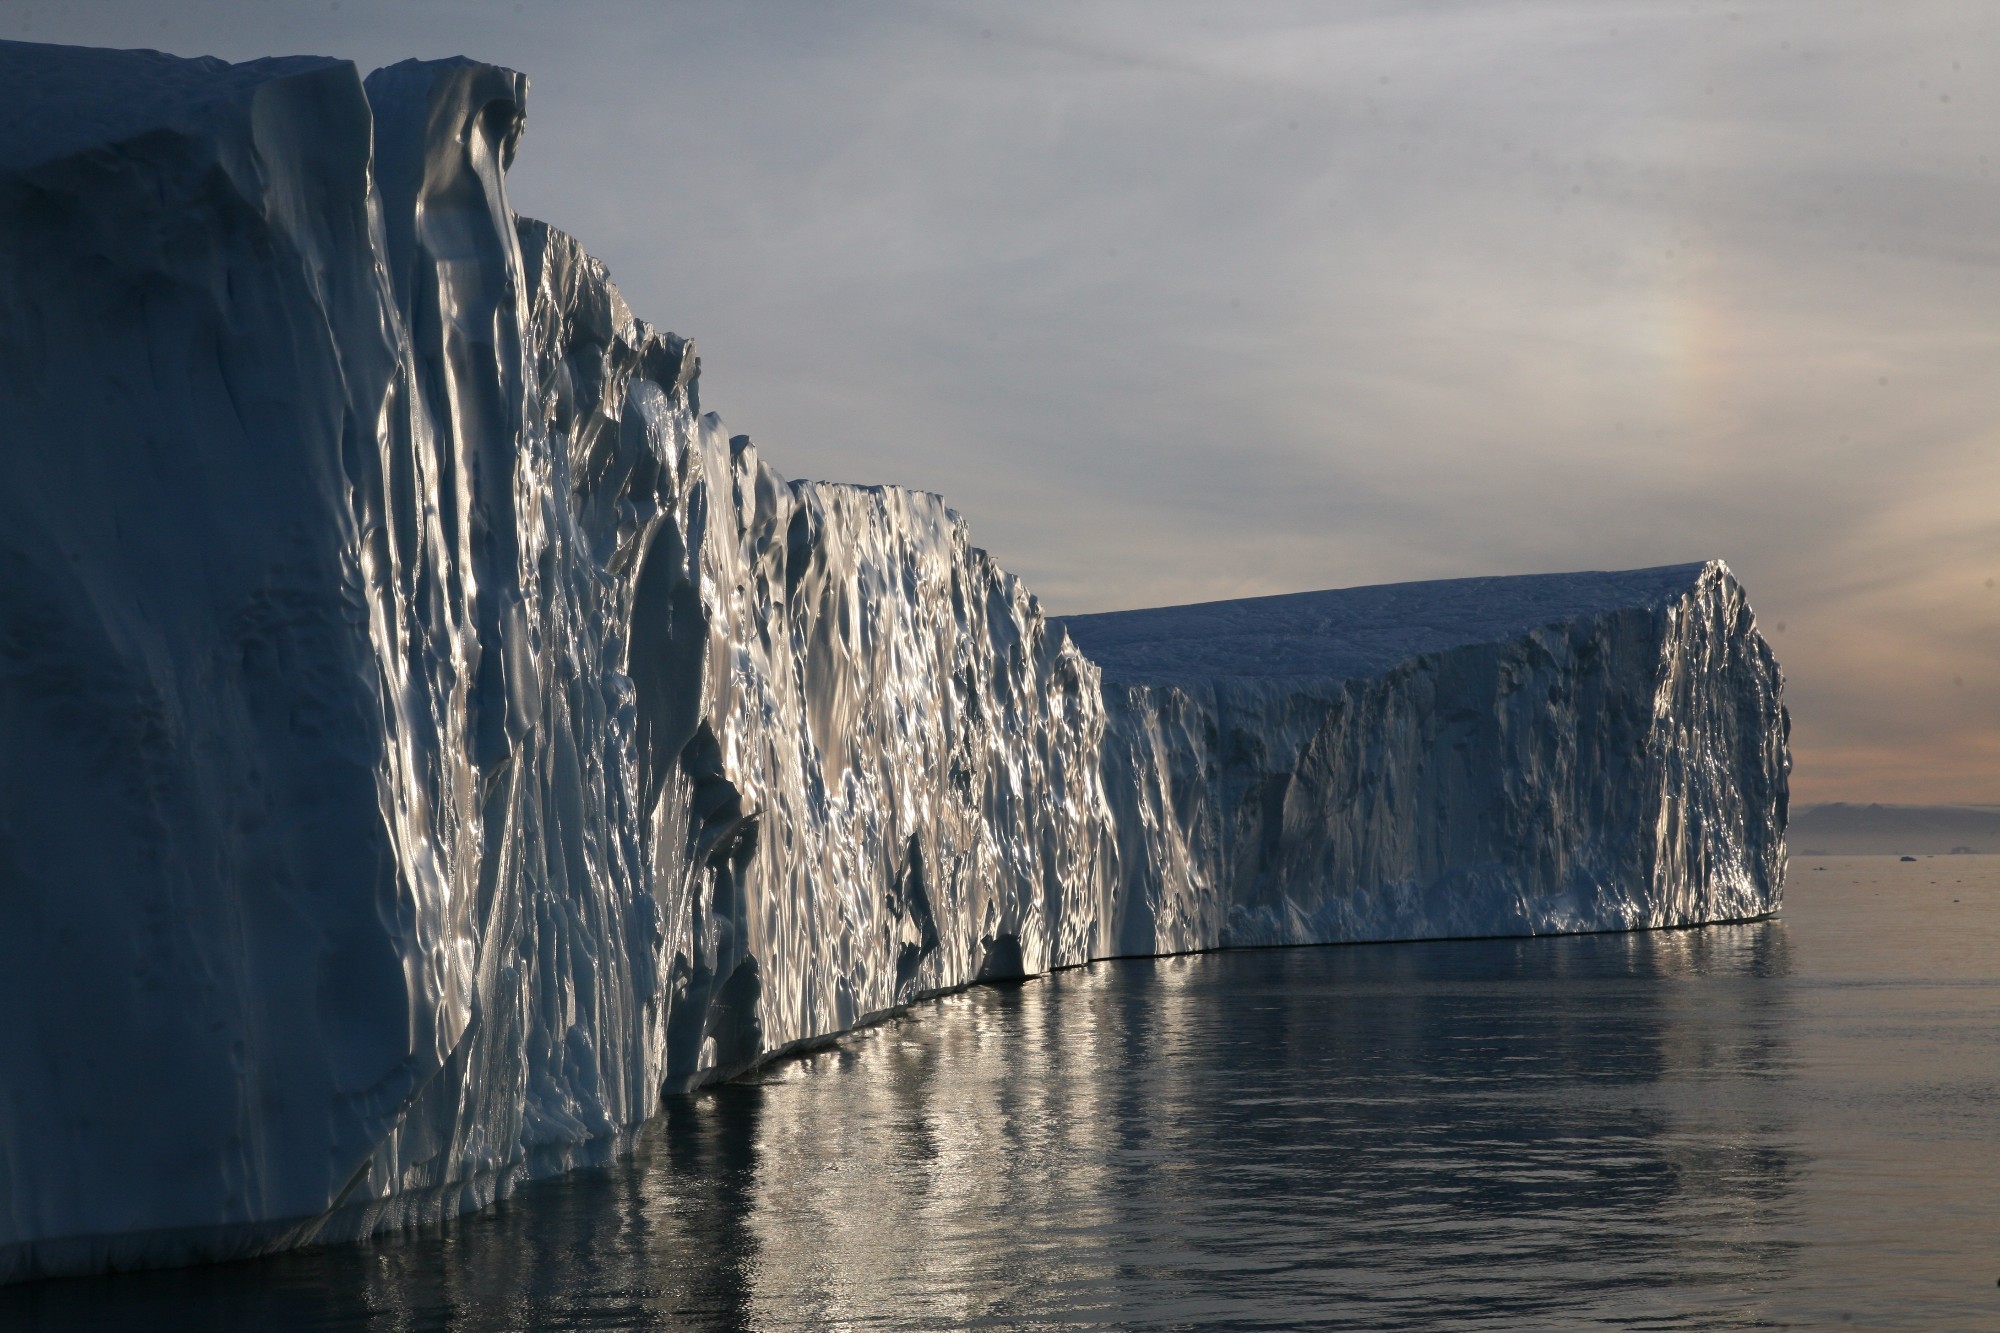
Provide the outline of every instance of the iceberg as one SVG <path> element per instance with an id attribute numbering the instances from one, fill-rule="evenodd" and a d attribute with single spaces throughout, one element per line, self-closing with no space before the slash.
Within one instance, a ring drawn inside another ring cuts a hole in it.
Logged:
<path id="1" fill-rule="evenodd" d="M 1674 925 L 1771 911 L 1781 893 L 1786 760 L 1780 676 L 1736 583 L 1720 565 L 1332 593 L 1054 621 L 936 495 L 785 479 L 701 405 L 694 345 L 633 316 L 602 266 L 566 234 L 512 212 L 504 179 L 524 127 L 526 79 L 471 60 L 401 63 L 363 78 L 350 62 L 306 57 L 243 63 L 0 42 L 0 418 L 0 1002 L 15 1019 L 0 1030 L 0 1280 L 241 1256 L 427 1222 L 483 1206 L 528 1180 L 618 1154 L 664 1092 L 696 1087 L 954 988 L 1112 957 L 1239 944 Z"/>
<path id="2" fill-rule="evenodd" d="M 1782 889 L 1789 758 L 1781 675 L 1737 581 L 1720 561 L 1637 571 L 1465 579 L 1339 590 L 1068 618 L 1060 622 L 1101 670 L 1110 724 L 1104 746 L 1105 790 L 1113 805 L 1120 896 L 1113 938 L 1119 953 L 1148 954 L 1216 947 L 1622 930 L 1744 919 L 1776 911 Z"/>

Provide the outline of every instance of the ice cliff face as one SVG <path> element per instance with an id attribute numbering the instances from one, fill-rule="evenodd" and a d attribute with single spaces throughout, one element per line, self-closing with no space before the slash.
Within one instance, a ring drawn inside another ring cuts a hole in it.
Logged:
<path id="1" fill-rule="evenodd" d="M 1715 566 L 1544 587 L 1535 612 L 1451 621 L 1443 643 L 1404 638 L 1366 671 L 1318 646 L 1284 676 L 1198 657 L 1231 637 L 1207 607 L 1128 661 L 1106 616 L 1072 621 L 1113 686 L 934 495 L 786 481 L 698 407 L 693 347 L 632 317 L 601 268 L 563 234 L 512 214 L 503 180 L 522 127 L 524 79 L 471 61 L 401 64 L 368 77 L 327 59 L 222 63 L 0 43 L 0 400 L 0 1002 L 17 1020 L 0 1026 L 0 1278 L 252 1253 L 476 1208 L 521 1180 L 614 1153 L 658 1098 L 943 989 L 1107 956 L 1247 942 L 1658 924 L 1749 914 L 1774 904 L 1781 866 L 1784 754 L 1776 672 L 1732 580 Z"/>
<path id="2" fill-rule="evenodd" d="M 1734 577 L 1714 563 L 1619 573 L 1474 579 L 1334 591 L 1071 618 L 1062 623 L 1103 670 L 1111 722 L 1103 757 L 1114 812 L 1121 897 L 1113 937 L 1119 953 L 1154 953 L 1220 946 L 1618 930 L 1752 917 L 1775 910 L 1781 890 L 1788 763 L 1779 671 Z"/>
<path id="3" fill-rule="evenodd" d="M 589 1154 L 654 1104 L 664 1012 L 654 878 L 631 754 L 635 713 L 622 662 L 632 593 L 580 539 L 564 468 L 536 424 L 527 376 L 524 267 L 500 180 L 520 125 L 520 77 L 465 63 L 383 71 L 367 96 L 351 64 L 301 59 L 244 65 L 12 46 L 0 49 L 7 94 L 29 123 L 0 160 L 0 396 L 9 426 L 0 514 L 0 678 L 4 1005 L 18 1016 L 0 1042 L 0 1273 L 224 1254 L 430 1216 L 485 1200 L 515 1174 Z"/>
<path id="4" fill-rule="evenodd" d="M 552 451 L 565 459 L 588 550 L 607 552 L 610 578 L 631 588 L 623 662 L 632 690 L 640 805 L 654 816 L 668 1001 L 664 1069 L 670 1087 L 738 1071 L 777 1048 L 845 1029 L 924 993 L 1088 960 L 1106 882 L 1097 863 L 1106 816 L 1096 763 L 1103 718 L 1095 671 L 1061 635 L 1051 636 L 1031 595 L 969 542 L 963 522 L 934 494 L 788 481 L 762 463 L 746 437 L 725 438 L 715 417 L 692 417 L 680 344 L 634 323 L 600 267 L 566 237 L 524 220 L 540 388 Z M 646 477 L 643 504 L 632 504 L 632 477 Z"/>
<path id="5" fill-rule="evenodd" d="M 786 1044 L 835 1032 L 924 992 L 1089 958 L 1103 894 L 1096 675 L 933 495 L 788 483 L 696 407 L 692 347 L 633 320 L 603 272 L 566 237 L 512 215 L 503 180 L 523 120 L 520 76 L 468 62 L 397 65 L 362 82 L 346 63 L 295 59 L 235 67 L 149 55 L 1 46 L 0 68 L 28 125 L 0 165 L 0 390 L 10 424 L 0 501 L 1 993 L 20 1021 L 0 1035 L 0 1275 L 237 1253 L 425 1219 L 483 1203 L 518 1179 L 613 1151 L 668 1087 L 725 1075 Z"/>

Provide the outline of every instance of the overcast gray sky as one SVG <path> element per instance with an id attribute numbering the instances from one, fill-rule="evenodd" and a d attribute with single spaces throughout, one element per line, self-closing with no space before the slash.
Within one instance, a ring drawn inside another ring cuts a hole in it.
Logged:
<path id="1" fill-rule="evenodd" d="M 411 55 L 472 54 L 530 75 L 529 129 L 512 181 L 516 207 L 571 231 L 608 263 L 636 312 L 700 344 L 704 400 L 788 475 L 901 483 L 943 491 L 993 552 L 1061 613 L 1453 575 L 1637 566 L 1721 556 L 1743 577 L 1788 674 L 1800 799 L 2000 802 L 2000 57 L 2000 4 L 1917 0 L 1354 0 L 1350 3 L 620 4 L 7 0 L 0 36 L 247 58 L 303 51 L 352 57 L 365 69 Z"/>

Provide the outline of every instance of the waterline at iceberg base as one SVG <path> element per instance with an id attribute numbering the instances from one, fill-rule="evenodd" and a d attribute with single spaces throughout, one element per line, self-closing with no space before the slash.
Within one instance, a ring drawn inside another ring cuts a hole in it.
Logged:
<path id="1" fill-rule="evenodd" d="M 324 58 L 223 62 L 0 42 L 0 89 L 14 129 L 0 154 L 0 868 L 0 1214 L 0 1279 L 237 1256 L 427 1221 L 482 1206 L 525 1180 L 617 1153 L 666 1091 L 698 1086 L 945 989 L 1116 956 L 1256 944 L 1682 925 L 1773 911 L 1782 887 L 1787 758 L 1779 670 L 1723 566 L 1424 584 L 1052 621 L 932 494 L 787 481 L 700 408 L 693 346 L 632 317 L 601 267 L 564 234 L 512 214 L 503 181 L 522 129 L 526 80 L 475 61 L 409 62 L 369 75 Z"/>

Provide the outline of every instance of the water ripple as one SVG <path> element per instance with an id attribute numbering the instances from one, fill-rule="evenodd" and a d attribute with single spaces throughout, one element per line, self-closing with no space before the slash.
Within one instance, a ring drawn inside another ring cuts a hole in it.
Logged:
<path id="1" fill-rule="evenodd" d="M 205 1270 L 47 1283 L 0 1292 L 0 1325 L 10 1328 L 577 1329 L 1533 1328 L 1992 1327 L 2000 1324 L 1993 1237 L 2000 1236 L 2000 962 L 1962 941 L 2000 939 L 2000 858 L 1953 858 L 1951 882 L 1883 898 L 1881 862 L 1831 859 L 1782 921 L 1643 935 L 1261 951 L 1096 965 L 1028 984 L 970 991 L 743 1082 L 668 1103 L 628 1163 L 530 1189 L 492 1213 L 425 1234 Z M 1960 899 L 1948 941 L 1916 927 L 1926 891 Z"/>

